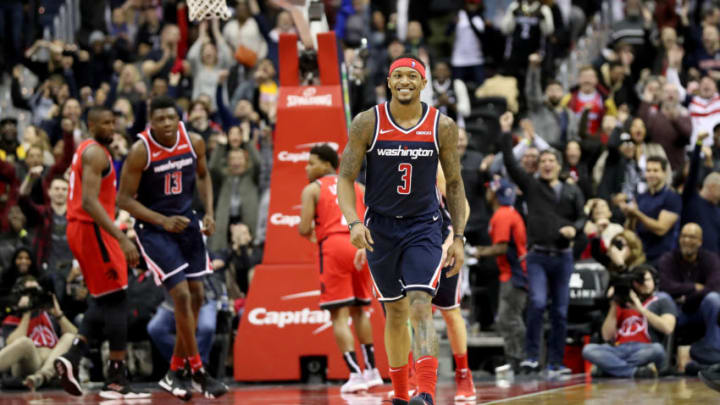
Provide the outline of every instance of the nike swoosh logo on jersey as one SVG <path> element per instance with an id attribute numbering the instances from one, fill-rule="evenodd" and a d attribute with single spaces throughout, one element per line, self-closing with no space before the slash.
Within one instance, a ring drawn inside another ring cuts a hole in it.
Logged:
<path id="1" fill-rule="evenodd" d="M 389 129 L 387 130 L 380 130 L 379 133 L 382 134 L 383 134 L 393 131 L 393 129 Z"/>
<path id="2" fill-rule="evenodd" d="M 153 154 L 152 152 L 152 157 L 156 157 L 159 156 L 160 152 L 154 152 Z"/>
<path id="3" fill-rule="evenodd" d="M 436 221 L 439 217 L 440 216 L 433 216 L 433 221 Z"/>

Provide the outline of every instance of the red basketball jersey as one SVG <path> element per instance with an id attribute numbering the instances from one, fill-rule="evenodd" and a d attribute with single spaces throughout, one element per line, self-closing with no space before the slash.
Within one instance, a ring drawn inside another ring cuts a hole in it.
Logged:
<path id="1" fill-rule="evenodd" d="M 327 175 L 314 181 L 320 185 L 320 194 L 316 205 L 315 216 L 315 231 L 317 240 L 322 241 L 330 235 L 337 233 L 349 233 L 348 224 L 339 207 L 337 197 L 337 175 Z M 363 192 L 359 185 L 355 182 L 356 204 L 356 208 L 358 216 L 362 220 L 364 216 L 365 207 L 363 203 Z"/>
<path id="2" fill-rule="evenodd" d="M 112 221 L 115 217 L 116 189 L 116 174 L 112 162 L 112 158 L 108 150 L 92 138 L 81 143 L 76 150 L 72 159 L 70 176 L 69 181 L 69 190 L 67 202 L 67 219 L 90 222 L 94 221 L 92 217 L 82 208 L 82 176 L 83 170 L 82 155 L 87 148 L 92 145 L 97 145 L 102 148 L 108 159 L 109 172 L 102 179 L 98 199 Z"/>

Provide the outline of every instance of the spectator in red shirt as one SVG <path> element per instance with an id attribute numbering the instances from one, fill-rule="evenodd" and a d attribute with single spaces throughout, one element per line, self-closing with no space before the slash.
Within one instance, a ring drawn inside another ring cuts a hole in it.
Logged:
<path id="1" fill-rule="evenodd" d="M 489 234 L 492 242 L 492 246 L 478 246 L 476 252 L 477 258 L 495 256 L 500 273 L 499 277 L 500 281 L 499 305 L 497 317 L 497 324 L 500 334 L 504 337 L 506 358 L 509 364 L 515 371 L 519 371 L 519 364 L 524 355 L 524 347 L 525 327 L 523 317 L 523 311 L 526 305 L 528 284 L 525 257 L 527 252 L 526 241 L 527 241 L 525 224 L 520 214 L 514 209 L 515 195 L 514 187 L 507 179 L 496 179 L 490 183 L 485 194 L 494 211 L 490 224 Z"/>
<path id="2" fill-rule="evenodd" d="M 660 342 L 664 337 L 673 333 L 676 324 L 677 310 L 671 298 L 665 293 L 656 291 L 656 270 L 650 266 L 642 265 L 630 271 L 636 276 L 637 281 L 633 281 L 629 295 L 630 301 L 624 305 L 615 300 L 611 301 L 609 310 L 602 327 L 602 337 L 608 344 L 588 344 L 583 349 L 583 357 L 598 367 L 602 372 L 617 377 L 657 377 L 657 366 L 661 366 L 666 354 Z"/>

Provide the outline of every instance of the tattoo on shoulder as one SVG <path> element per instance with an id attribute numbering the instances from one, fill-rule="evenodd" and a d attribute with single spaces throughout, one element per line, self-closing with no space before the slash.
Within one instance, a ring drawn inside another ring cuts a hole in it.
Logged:
<path id="1" fill-rule="evenodd" d="M 360 169 L 368 146 L 373 134 L 375 125 L 375 115 L 373 110 L 369 109 L 357 115 L 353 120 L 351 125 L 348 143 L 343 153 L 340 168 L 340 175 L 344 177 L 355 178 Z"/>
<path id="2" fill-rule="evenodd" d="M 447 142 L 448 141 L 455 143 L 457 142 L 457 134 L 458 130 L 455 121 L 451 118 L 442 113 L 439 119 L 438 132 L 438 136 L 441 142 L 443 141 Z"/>

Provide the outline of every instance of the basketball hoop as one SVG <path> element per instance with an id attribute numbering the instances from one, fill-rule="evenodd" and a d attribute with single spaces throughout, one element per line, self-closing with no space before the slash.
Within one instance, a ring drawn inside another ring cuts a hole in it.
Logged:
<path id="1" fill-rule="evenodd" d="M 227 7 L 226 0 L 187 0 L 187 4 L 189 9 L 189 19 L 192 21 L 198 21 L 210 19 L 226 19 L 230 17 L 230 12 Z"/>

